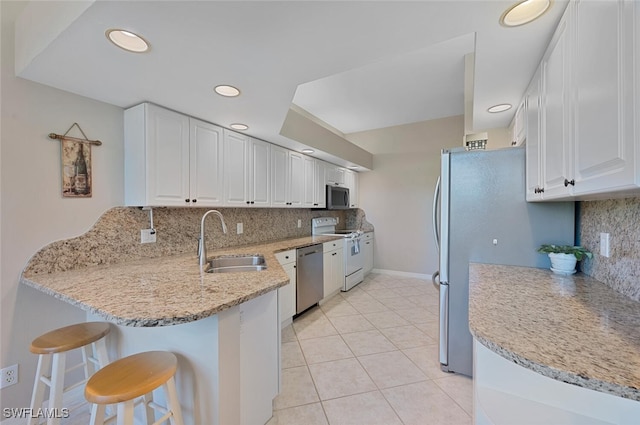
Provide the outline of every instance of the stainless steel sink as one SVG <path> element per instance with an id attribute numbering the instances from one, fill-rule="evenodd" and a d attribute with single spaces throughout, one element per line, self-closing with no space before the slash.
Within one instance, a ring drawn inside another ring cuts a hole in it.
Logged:
<path id="1" fill-rule="evenodd" d="M 209 273 L 219 273 L 240 272 L 261 271 L 267 268 L 263 255 L 249 255 L 247 256 L 232 256 L 212 258 L 207 261 L 207 267 L 205 271 Z"/>
<path id="2" fill-rule="evenodd" d="M 249 265 L 247 266 L 239 266 L 217 267 L 211 267 L 206 270 L 207 273 L 226 273 L 247 272 L 262 271 L 267 269 L 266 265 Z"/>

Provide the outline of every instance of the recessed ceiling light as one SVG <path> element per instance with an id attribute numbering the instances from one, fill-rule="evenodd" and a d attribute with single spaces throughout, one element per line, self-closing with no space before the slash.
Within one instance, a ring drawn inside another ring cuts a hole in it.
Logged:
<path id="1" fill-rule="evenodd" d="M 117 46 L 125 50 L 136 53 L 142 53 L 148 51 L 150 47 L 148 42 L 138 35 L 129 31 L 118 29 L 110 29 L 105 32 L 105 34 L 110 41 Z"/>
<path id="2" fill-rule="evenodd" d="M 232 123 L 234 124 L 230 124 L 230 127 L 236 130 L 246 130 L 249 128 L 248 125 L 240 123 Z"/>
<path id="3" fill-rule="evenodd" d="M 506 104 L 501 104 L 495 105 L 487 109 L 488 112 L 493 113 L 497 113 L 502 112 L 508 110 L 512 108 L 512 106 L 513 105 L 509 104 L 504 103 Z"/>
<path id="4" fill-rule="evenodd" d="M 228 85 L 219 85 L 214 88 L 214 89 L 216 93 L 222 96 L 229 97 L 235 97 L 240 95 L 240 90 L 235 87 Z"/>
<path id="5" fill-rule="evenodd" d="M 503 13 L 500 19 L 501 26 L 513 27 L 526 24 L 536 19 L 544 14 L 550 7 L 552 3 L 552 0 L 525 0 L 517 3 L 512 6 Z"/>
<path id="6" fill-rule="evenodd" d="M 302 149 L 301 152 L 305 154 L 311 154 L 315 152 L 313 149 Z"/>

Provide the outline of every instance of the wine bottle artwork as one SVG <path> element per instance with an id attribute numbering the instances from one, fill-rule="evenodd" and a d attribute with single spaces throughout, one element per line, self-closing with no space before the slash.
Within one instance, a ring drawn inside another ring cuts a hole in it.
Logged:
<path id="1" fill-rule="evenodd" d="M 85 143 L 63 140 L 62 145 L 63 179 L 63 197 L 92 197 L 91 166 L 91 146 Z"/>

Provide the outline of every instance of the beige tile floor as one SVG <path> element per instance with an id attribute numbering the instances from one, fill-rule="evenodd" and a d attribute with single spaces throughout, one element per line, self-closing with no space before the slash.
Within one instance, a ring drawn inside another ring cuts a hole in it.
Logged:
<path id="1" fill-rule="evenodd" d="M 282 392 L 274 401 L 274 415 L 267 425 L 468 425 L 472 423 L 472 381 L 469 377 L 441 372 L 438 360 L 438 294 L 430 281 L 371 273 L 362 283 L 348 292 L 338 294 L 325 303 L 306 312 L 282 331 Z"/>
<path id="2" fill-rule="evenodd" d="M 472 410 L 472 382 L 469 377 L 441 372 L 438 360 L 438 294 L 429 281 L 370 273 L 362 283 L 348 292 L 338 294 L 321 306 L 313 308 L 295 320 L 293 324 L 283 330 L 282 347 L 282 392 L 274 401 L 274 415 L 267 425 L 470 425 Z M 83 425 L 89 423 L 89 408 L 83 401 L 82 392 L 70 395 L 67 406 L 73 405 L 72 416 L 62 421 L 62 425 Z M 1 421 L 2 425 L 24 425 L 24 420 L 6 419 Z"/>

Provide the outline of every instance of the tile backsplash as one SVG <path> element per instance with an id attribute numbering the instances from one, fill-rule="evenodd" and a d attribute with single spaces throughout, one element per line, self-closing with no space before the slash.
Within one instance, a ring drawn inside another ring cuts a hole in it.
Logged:
<path id="1" fill-rule="evenodd" d="M 97 265 L 113 264 L 136 259 L 179 254 L 192 252 L 196 259 L 201 217 L 210 208 L 153 208 L 154 227 L 156 231 L 156 243 L 140 244 L 140 230 L 149 228 L 149 212 L 135 207 L 116 207 L 105 212 L 90 230 L 78 237 L 54 242 L 41 249 L 29 261 L 24 271 L 34 273 L 53 273 Z M 207 247 L 209 251 L 226 247 L 240 246 L 311 235 L 311 219 L 320 216 L 335 216 L 340 218 L 339 228 L 359 228 L 373 230 L 373 226 L 366 221 L 364 211 L 357 209 L 338 211 L 303 209 L 257 208 L 215 208 L 223 214 L 228 230 L 227 235 L 222 232 L 220 221 L 216 216 L 207 216 L 206 229 Z M 237 223 L 243 223 L 243 234 L 236 234 Z M 299 219 L 302 227 L 297 227 Z"/>
<path id="2" fill-rule="evenodd" d="M 582 272 L 610 286 L 614 289 L 635 300 L 640 301 L 640 196 L 631 198 L 617 199 L 601 201 L 584 201 L 580 203 L 580 243 L 594 253 L 594 259 L 582 260 Z M 600 256 L 600 233 L 610 233 L 610 257 Z"/>

